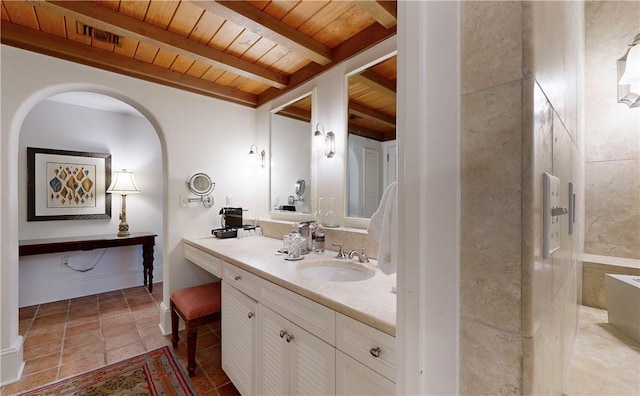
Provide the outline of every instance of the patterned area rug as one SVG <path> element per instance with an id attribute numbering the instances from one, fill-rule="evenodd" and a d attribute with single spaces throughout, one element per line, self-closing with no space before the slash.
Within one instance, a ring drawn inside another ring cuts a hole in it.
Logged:
<path id="1" fill-rule="evenodd" d="M 85 396 L 98 395 L 196 395 L 180 364 L 169 347 L 165 347 L 73 377 L 61 380 L 21 394 L 22 396 L 33 395 L 81 395 Z"/>

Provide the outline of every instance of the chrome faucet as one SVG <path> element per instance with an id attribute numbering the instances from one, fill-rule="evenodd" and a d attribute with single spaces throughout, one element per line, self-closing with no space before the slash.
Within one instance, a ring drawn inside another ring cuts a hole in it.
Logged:
<path id="1" fill-rule="evenodd" d="M 343 251 L 343 244 L 339 243 L 332 243 L 332 247 L 333 246 L 339 247 L 339 250 L 336 256 L 336 258 L 341 259 L 345 259 L 349 256 Z"/>
<path id="2" fill-rule="evenodd" d="M 358 257 L 358 261 L 361 263 L 367 263 L 370 261 L 369 260 L 368 256 L 367 256 L 364 248 L 363 247 L 360 254 L 356 249 L 352 250 L 348 253 L 348 257 L 349 259 L 353 259 L 354 255 Z"/>

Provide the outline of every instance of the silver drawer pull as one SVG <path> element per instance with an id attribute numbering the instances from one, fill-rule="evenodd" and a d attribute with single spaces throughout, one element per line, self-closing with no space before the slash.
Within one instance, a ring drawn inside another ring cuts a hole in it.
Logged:
<path id="1" fill-rule="evenodd" d="M 285 338 L 283 337 L 288 334 L 287 333 L 285 330 L 281 330 L 280 333 L 280 337 L 283 338 Z"/>
<path id="2" fill-rule="evenodd" d="M 381 348 L 380 347 L 370 348 L 370 353 L 372 356 L 377 358 L 380 357 L 381 352 Z"/>
<path id="3" fill-rule="evenodd" d="M 239 281 L 241 278 L 241 276 L 237 275 L 239 276 L 235 276 L 234 279 L 235 281 Z"/>
<path id="4" fill-rule="evenodd" d="M 254 317 L 255 314 L 253 312 L 249 312 L 248 314 L 248 318 L 250 319 Z"/>
<path id="5" fill-rule="evenodd" d="M 294 338 L 294 336 L 289 334 L 286 336 L 286 340 L 289 344 Z"/>

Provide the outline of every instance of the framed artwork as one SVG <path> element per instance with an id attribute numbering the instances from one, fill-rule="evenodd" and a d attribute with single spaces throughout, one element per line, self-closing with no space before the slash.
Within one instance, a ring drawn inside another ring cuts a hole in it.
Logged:
<path id="1" fill-rule="evenodd" d="M 111 219 L 111 194 L 105 193 L 111 181 L 111 155 L 107 153 L 96 153 L 27 147 L 27 221 L 71 220 L 94 219 Z"/>

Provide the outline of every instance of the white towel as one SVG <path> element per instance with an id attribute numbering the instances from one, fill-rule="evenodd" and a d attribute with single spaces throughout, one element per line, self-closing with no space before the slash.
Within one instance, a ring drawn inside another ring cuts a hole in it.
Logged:
<path id="1" fill-rule="evenodd" d="M 378 268 L 386 274 L 392 274 L 396 272 L 397 268 L 397 237 L 398 233 L 397 220 L 397 182 L 394 181 L 385 189 L 379 206 L 375 213 L 371 217 L 367 231 L 375 239 L 379 242 L 378 263 Z"/>

